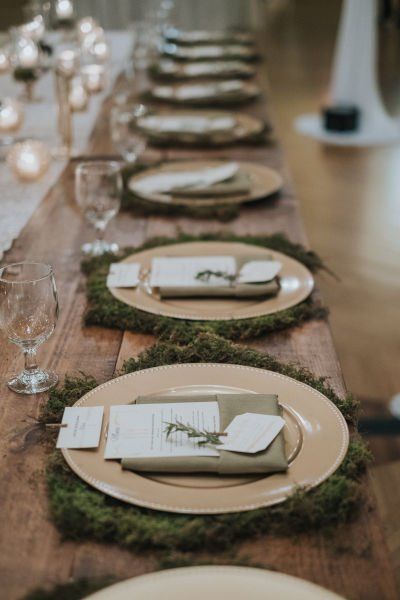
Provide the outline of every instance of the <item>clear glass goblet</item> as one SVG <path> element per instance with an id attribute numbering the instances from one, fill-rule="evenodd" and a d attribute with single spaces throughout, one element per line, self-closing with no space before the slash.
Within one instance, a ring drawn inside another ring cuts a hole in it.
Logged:
<path id="1" fill-rule="evenodd" d="M 139 120 L 149 112 L 143 104 L 126 104 L 124 105 L 116 105 L 111 109 L 110 128 L 111 138 L 116 149 L 126 162 L 131 164 L 135 163 L 142 154 L 146 148 L 147 142 L 145 135 L 139 126 Z"/>
<path id="2" fill-rule="evenodd" d="M 86 220 L 97 232 L 97 239 L 92 243 L 86 243 L 81 247 L 85 253 L 97 256 L 109 252 L 118 252 L 118 245 L 114 243 L 110 244 L 104 240 L 105 229 L 110 221 L 119 212 L 122 190 L 122 177 L 119 163 L 115 161 L 91 161 L 79 164 L 76 169 L 75 178 L 76 201 Z"/>
<path id="3" fill-rule="evenodd" d="M 12 342 L 22 348 L 25 360 L 25 368 L 19 375 L 15 376 L 8 381 L 8 385 L 13 391 L 23 394 L 33 394 L 46 391 L 56 385 L 58 377 L 54 372 L 40 369 L 37 365 L 36 356 L 38 347 L 49 338 L 55 328 L 59 312 L 57 291 L 52 267 L 46 264 L 31 262 L 22 262 L 9 265 L 0 269 L 0 327 L 7 338 Z"/>

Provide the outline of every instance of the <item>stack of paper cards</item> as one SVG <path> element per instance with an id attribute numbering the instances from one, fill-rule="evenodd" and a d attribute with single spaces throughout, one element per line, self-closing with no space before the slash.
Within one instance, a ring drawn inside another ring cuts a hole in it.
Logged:
<path id="1" fill-rule="evenodd" d="M 69 407 L 65 408 L 61 426 L 57 442 L 57 448 L 94 448 L 98 447 L 100 439 L 104 409 L 103 405 L 93 407 Z"/>

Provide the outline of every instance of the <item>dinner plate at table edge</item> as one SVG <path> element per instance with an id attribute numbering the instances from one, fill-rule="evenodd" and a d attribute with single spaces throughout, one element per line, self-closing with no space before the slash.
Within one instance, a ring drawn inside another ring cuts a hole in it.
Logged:
<path id="1" fill-rule="evenodd" d="M 201 133 L 184 131 L 168 132 L 159 131 L 140 126 L 140 128 L 150 139 L 168 142 L 169 139 L 175 139 L 182 143 L 191 143 L 216 145 L 238 141 L 260 134 L 264 130 L 265 124 L 261 119 L 244 113 L 226 111 L 198 110 L 188 110 L 182 109 L 166 112 L 160 111 L 154 116 L 161 117 L 165 117 L 198 116 L 212 118 L 232 118 L 235 122 L 234 128 L 225 131 Z M 217 141 L 210 140 L 211 136 L 220 137 Z"/>
<path id="2" fill-rule="evenodd" d="M 131 255 L 120 262 L 127 263 L 138 262 L 141 266 L 141 272 L 149 273 L 152 259 L 156 257 L 221 256 L 249 255 L 253 258 L 278 260 L 282 265 L 280 272 L 280 291 L 273 297 L 237 299 L 233 298 L 161 298 L 152 290 L 146 276 L 136 288 L 109 288 L 112 295 L 123 303 L 148 313 L 180 319 L 200 321 L 222 321 L 252 318 L 280 312 L 304 301 L 312 292 L 314 285 L 313 275 L 302 263 L 282 253 L 264 247 L 238 242 L 212 241 L 200 241 L 174 244 L 152 248 Z"/>
<path id="3" fill-rule="evenodd" d="M 150 90 L 150 94 L 155 100 L 175 103 L 181 105 L 191 106 L 216 104 L 220 105 L 239 104 L 254 98 L 260 95 L 261 91 L 258 85 L 241 79 L 242 84 L 241 88 L 236 92 L 241 96 L 234 95 L 230 96 L 219 92 L 206 96 L 197 96 L 183 99 L 177 95 L 177 91 L 183 86 L 202 85 L 194 82 L 188 83 L 156 84 Z M 203 84 L 219 85 L 214 80 L 209 81 L 204 81 Z M 163 88 L 167 95 L 159 93 L 159 88 Z"/>
<path id="4" fill-rule="evenodd" d="M 192 395 L 223 393 L 276 393 L 283 410 L 286 450 L 291 462 L 287 472 L 261 476 L 227 476 L 139 473 L 122 469 L 119 461 L 104 461 L 105 437 L 103 434 L 97 450 L 61 450 L 71 469 L 86 482 L 106 494 L 131 504 L 162 511 L 191 514 L 218 514 L 247 511 L 283 502 L 299 487 L 311 488 L 317 486 L 337 469 L 345 457 L 349 441 L 348 428 L 343 416 L 331 401 L 313 388 L 286 376 L 266 370 L 240 365 L 205 363 L 160 366 L 139 371 L 110 380 L 84 395 L 74 406 L 105 406 L 103 428 L 106 432 L 110 405 L 131 403 L 139 395 L 167 395 L 186 398 L 189 402 Z"/>
<path id="5" fill-rule="evenodd" d="M 194 207 L 215 206 L 237 204 L 242 204 L 266 198 L 278 192 L 283 187 L 283 181 L 281 175 L 276 171 L 258 163 L 254 163 L 243 161 L 232 161 L 238 163 L 239 169 L 250 176 L 251 186 L 250 191 L 245 194 L 239 194 L 231 196 L 225 195 L 224 196 L 191 198 L 179 197 L 161 193 L 147 194 L 141 194 L 140 197 L 145 200 L 157 204 Z M 216 167 L 229 161 L 213 160 L 196 160 L 190 161 L 186 160 L 162 163 L 162 165 L 144 170 L 137 174 L 130 177 L 127 184 L 129 190 L 134 194 L 133 185 L 145 178 L 153 175 L 157 175 L 163 172 L 188 171 L 188 172 L 199 169 Z"/>
<path id="6" fill-rule="evenodd" d="M 345 600 L 341 596 L 308 581 L 287 574 L 256 568 L 232 566 L 204 565 L 206 566 L 184 567 L 149 573 L 114 584 L 89 596 L 85 600 L 130 600 L 134 598 L 138 600 L 159 600 L 163 598 L 178 600 L 202 600 L 206 597 L 213 599 L 227 600 Z"/>

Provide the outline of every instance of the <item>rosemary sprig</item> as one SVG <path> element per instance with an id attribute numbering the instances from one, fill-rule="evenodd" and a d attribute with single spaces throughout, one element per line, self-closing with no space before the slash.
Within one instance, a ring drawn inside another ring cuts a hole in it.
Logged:
<path id="1" fill-rule="evenodd" d="M 230 274 L 224 271 L 215 271 L 207 269 L 198 273 L 197 272 L 196 279 L 203 281 L 208 282 L 212 276 L 213 276 L 224 279 L 230 282 L 230 283 L 234 283 L 237 279 L 237 275 L 235 274 Z"/>
<path id="2" fill-rule="evenodd" d="M 208 444 L 216 445 L 221 443 L 219 438 L 223 436 L 227 436 L 229 434 L 222 432 L 216 432 L 202 431 L 193 427 L 188 424 L 185 424 L 179 421 L 174 423 L 170 422 L 165 422 L 166 427 L 165 430 L 167 439 L 173 433 L 181 432 L 185 433 L 190 438 L 203 438 L 197 441 L 198 445 L 200 446 Z"/>

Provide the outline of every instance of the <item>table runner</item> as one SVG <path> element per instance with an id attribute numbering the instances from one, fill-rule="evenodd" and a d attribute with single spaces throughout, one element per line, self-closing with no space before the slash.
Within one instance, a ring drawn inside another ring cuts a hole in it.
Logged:
<path id="1" fill-rule="evenodd" d="M 18 181 L 4 162 L 0 164 L 0 179 L 2 183 L 2 194 L 0 200 L 0 259 L 9 248 L 25 226 L 45 195 L 56 182 L 68 162 L 64 160 L 53 160 L 49 169 L 42 179 L 36 182 L 26 183 Z M 107 38 L 111 47 L 111 61 L 109 72 L 108 84 L 104 92 L 90 97 L 88 110 L 73 115 L 74 134 L 74 145 L 81 153 L 85 152 L 91 133 L 105 98 L 113 88 L 116 78 L 130 54 L 132 35 L 126 32 L 107 32 Z M 40 102 L 25 105 L 25 118 L 23 126 L 18 133 L 18 137 L 34 137 L 44 141 L 49 148 L 58 144 L 57 121 L 57 107 L 54 95 L 54 81 L 52 72 L 48 72 L 38 82 L 35 88 L 36 95 L 41 98 Z M 0 80 L 1 97 L 16 97 L 22 89 L 22 85 L 14 82 L 11 75 L 4 75 Z"/>

